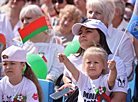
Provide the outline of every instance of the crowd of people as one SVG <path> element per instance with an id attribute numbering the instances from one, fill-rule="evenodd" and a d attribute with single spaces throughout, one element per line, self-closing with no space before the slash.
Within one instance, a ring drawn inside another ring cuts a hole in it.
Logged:
<path id="1" fill-rule="evenodd" d="M 46 63 L 47 67 L 47 75 L 45 79 L 52 81 L 56 85 L 57 82 L 61 84 L 54 90 L 60 91 L 67 87 L 70 87 L 75 90 L 79 90 L 77 95 L 75 94 L 76 99 L 72 102 L 103 102 L 107 101 L 116 102 L 130 102 L 130 99 L 127 98 L 127 94 L 129 94 L 129 86 L 128 82 L 132 82 L 135 73 L 136 75 L 136 80 L 138 80 L 138 40 L 128 31 L 126 29 L 129 23 L 133 13 L 135 9 L 134 8 L 137 3 L 136 0 L 4 0 L 0 5 L 0 53 L 1 57 L 0 59 L 1 63 L 0 68 L 0 77 L 4 77 L 0 81 L 0 102 L 7 101 L 15 101 L 38 102 L 42 102 L 42 90 L 37 78 L 32 69 L 26 58 L 27 54 L 36 54 L 43 53 L 43 55 L 47 61 Z M 45 30 L 34 36 L 28 40 L 23 44 L 19 31 L 37 19 L 44 16 L 48 16 L 50 20 L 53 29 Z M 80 46 L 78 51 L 67 56 L 64 53 L 64 51 L 70 42 L 78 40 Z M 138 100 L 138 84 L 135 80 L 135 89 L 136 95 L 133 100 Z M 102 93 L 108 97 L 102 98 L 97 96 Z M 53 101 L 56 102 L 62 102 L 62 98 Z"/>

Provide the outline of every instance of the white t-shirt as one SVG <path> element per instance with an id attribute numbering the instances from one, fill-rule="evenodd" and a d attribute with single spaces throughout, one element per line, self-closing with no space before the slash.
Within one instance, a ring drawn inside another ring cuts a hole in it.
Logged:
<path id="1" fill-rule="evenodd" d="M 54 38 L 55 39 L 54 35 L 50 40 L 50 43 L 46 43 L 38 42 L 39 43 L 26 42 L 23 44 L 22 42 L 15 40 L 9 44 L 11 45 L 15 45 L 21 47 L 28 52 L 26 53 L 29 54 L 37 54 L 42 52 L 43 54 L 44 52 L 44 55 L 47 61 L 47 64 L 46 62 L 48 72 L 47 74 L 47 78 L 51 79 L 54 82 L 56 82 L 57 78 L 63 73 L 64 68 L 64 64 L 59 62 L 58 59 L 58 53 L 59 53 L 58 49 L 59 49 L 61 54 L 62 53 L 64 52 L 64 47 L 60 44 L 57 45 L 56 43 L 53 43 Z"/>
<path id="2" fill-rule="evenodd" d="M 102 75 L 97 79 L 94 80 L 90 79 L 90 77 L 80 71 L 79 74 L 79 78 L 77 82 L 75 80 L 74 83 L 76 83 L 76 87 L 77 85 L 79 89 L 78 102 L 98 102 L 97 97 L 97 95 L 95 89 L 98 89 L 100 94 L 105 93 L 106 93 L 107 96 L 109 96 L 112 91 L 109 89 L 108 83 L 107 81 L 108 77 L 107 73 L 106 75 Z M 104 87 L 106 91 L 104 93 L 103 87 Z M 103 100 L 102 100 L 102 102 L 107 102 Z"/>
<path id="3" fill-rule="evenodd" d="M 12 27 L 8 17 L 6 13 L 3 14 L 0 14 L 0 33 L 4 34 L 6 39 L 6 44 L 8 47 L 9 42 L 14 38 L 18 36 L 20 36 L 18 30 L 20 27 L 21 29 L 21 23 L 22 22 L 18 21 L 14 28 L 13 30 Z"/>
<path id="4" fill-rule="evenodd" d="M 17 85 L 13 85 L 9 82 L 9 78 L 7 76 L 3 77 L 0 81 L 0 102 L 13 102 L 16 95 L 18 97 L 16 97 L 16 100 L 19 100 L 23 98 L 24 95 L 26 98 L 25 102 L 39 102 L 38 99 L 39 101 L 38 96 L 37 89 L 34 83 L 30 80 L 25 77 L 23 77 L 22 81 L 18 84 Z M 22 96 L 18 96 L 17 95 L 20 95 Z"/>
<path id="5" fill-rule="evenodd" d="M 116 91 L 123 92 L 127 93 L 127 91 L 129 88 L 128 81 L 127 80 L 127 76 L 126 69 L 124 63 L 122 59 L 116 56 L 115 57 L 114 59 L 116 63 L 117 75 L 116 82 L 114 88 L 113 87 L 113 92 L 118 92 Z M 75 66 L 77 68 L 80 70 L 82 70 L 82 56 L 76 57 L 72 54 L 69 56 L 68 57 L 69 59 Z M 64 75 L 69 77 L 72 78 L 73 78 L 72 75 L 66 67 L 64 69 Z M 111 60 L 113 58 L 113 54 L 109 54 L 111 55 L 108 55 L 108 60 Z"/>

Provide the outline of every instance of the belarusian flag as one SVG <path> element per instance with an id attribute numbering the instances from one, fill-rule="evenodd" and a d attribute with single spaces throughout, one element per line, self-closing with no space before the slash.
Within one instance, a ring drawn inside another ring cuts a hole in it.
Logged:
<path id="1" fill-rule="evenodd" d="M 24 43 L 31 38 L 40 33 L 46 30 L 51 29 L 52 29 L 52 27 L 48 16 L 45 16 L 41 17 L 32 22 L 28 25 L 24 27 L 24 28 L 19 31 L 19 33 L 21 37 L 23 43 Z"/>

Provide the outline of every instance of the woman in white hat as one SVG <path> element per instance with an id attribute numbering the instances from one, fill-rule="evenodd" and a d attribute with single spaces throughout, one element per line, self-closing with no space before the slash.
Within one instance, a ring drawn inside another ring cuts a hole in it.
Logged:
<path id="1" fill-rule="evenodd" d="M 106 39 L 107 33 L 107 29 L 105 25 L 99 20 L 93 19 L 89 19 L 82 23 L 77 23 L 73 25 L 72 30 L 74 35 L 78 35 L 79 37 L 80 48 L 78 52 L 76 54 L 72 54 L 68 57 L 71 62 L 80 70 L 82 69 L 82 58 L 84 50 L 85 50 L 89 47 L 94 45 L 93 41 L 94 42 L 101 45 L 101 47 L 103 47 L 104 51 L 105 49 L 108 55 L 108 60 L 111 60 L 113 57 L 113 55 L 107 44 Z M 116 93 L 118 91 L 124 94 L 120 94 L 119 93 L 120 97 L 127 98 L 123 96 L 125 96 L 129 87 L 128 85 L 127 78 L 126 67 L 125 69 L 124 63 L 122 59 L 116 56 L 115 55 L 114 61 L 115 59 L 117 72 L 117 77 L 116 82 L 113 88 L 113 92 Z M 65 68 L 64 73 L 63 82 L 64 80 L 65 85 L 60 88 L 59 90 L 61 90 L 66 87 L 71 85 L 68 84 L 73 81 L 71 80 L 72 76 L 70 72 Z"/>

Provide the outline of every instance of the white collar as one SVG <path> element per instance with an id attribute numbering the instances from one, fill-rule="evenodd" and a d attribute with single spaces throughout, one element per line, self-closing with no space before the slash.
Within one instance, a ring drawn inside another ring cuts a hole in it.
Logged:
<path id="1" fill-rule="evenodd" d="M 108 32 L 107 36 L 111 37 L 113 29 L 113 24 L 109 24 L 111 25 L 108 25 Z"/>

